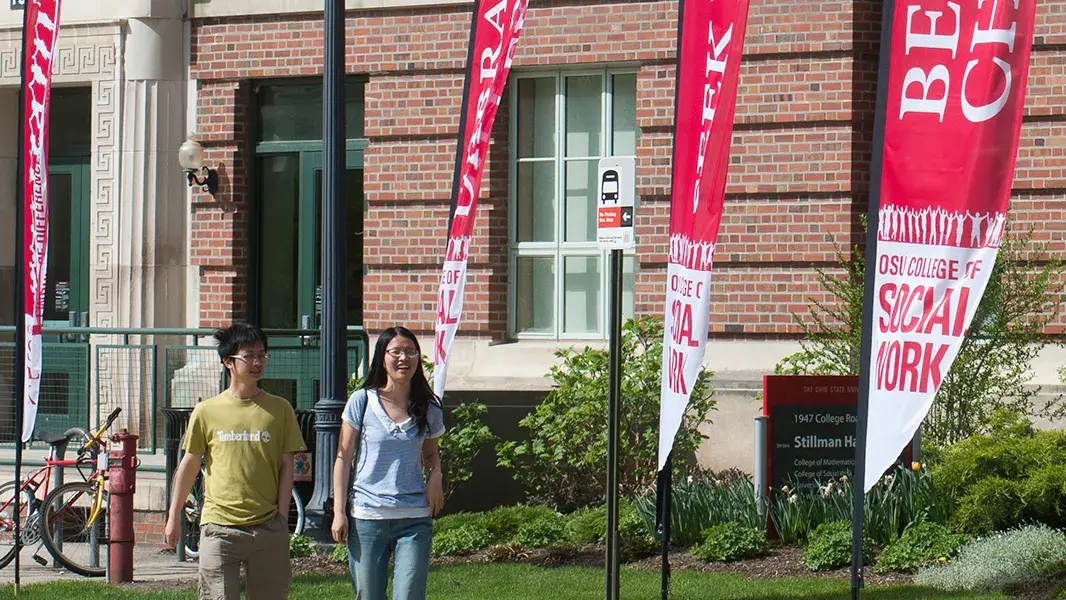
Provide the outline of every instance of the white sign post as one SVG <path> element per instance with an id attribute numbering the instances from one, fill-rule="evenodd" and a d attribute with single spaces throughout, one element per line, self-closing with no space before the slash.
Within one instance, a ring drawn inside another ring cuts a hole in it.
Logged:
<path id="1" fill-rule="evenodd" d="M 597 240 L 599 249 L 626 250 L 635 248 L 634 222 L 635 194 L 635 159 L 631 157 L 611 157 L 600 159 L 598 171 L 597 218 Z"/>

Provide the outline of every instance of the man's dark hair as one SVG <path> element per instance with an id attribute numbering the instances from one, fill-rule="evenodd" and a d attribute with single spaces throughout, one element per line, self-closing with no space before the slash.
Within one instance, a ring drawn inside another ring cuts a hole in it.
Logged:
<path id="1" fill-rule="evenodd" d="M 253 345 L 257 342 L 262 342 L 264 352 L 268 350 L 267 337 L 259 327 L 246 323 L 235 323 L 230 326 L 216 330 L 213 336 L 218 343 L 218 350 L 221 363 L 227 358 L 238 353 L 241 348 Z"/>

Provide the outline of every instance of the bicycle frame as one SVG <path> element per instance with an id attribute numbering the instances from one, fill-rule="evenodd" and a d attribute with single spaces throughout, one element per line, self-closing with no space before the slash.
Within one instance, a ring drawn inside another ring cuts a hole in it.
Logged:
<path id="1" fill-rule="evenodd" d="M 111 426 L 121 411 L 121 408 L 116 408 L 103 423 L 78 450 L 78 459 L 54 460 L 54 448 L 45 460 L 45 465 L 37 470 L 24 481 L 12 498 L 0 505 L 0 514 L 4 514 L 13 503 L 17 494 L 22 494 L 30 490 L 34 500 L 42 501 L 48 496 L 52 470 L 56 467 L 76 467 L 86 482 L 96 478 L 97 484 L 90 516 L 91 524 L 103 513 L 103 493 L 107 468 L 107 444 L 103 437 L 104 432 Z M 100 448 L 97 463 L 88 477 L 81 472 L 81 465 L 86 462 L 83 454 L 95 445 Z M 1 519 L 0 527 L 14 529 L 14 524 L 7 519 Z M 31 514 L 31 510 L 28 506 L 26 514 Z M 38 494 L 43 486 L 43 494 Z M 17 514 L 13 518 L 18 519 Z"/>
<path id="2" fill-rule="evenodd" d="M 32 493 L 34 499 L 42 502 L 49 492 L 52 470 L 56 467 L 79 467 L 83 461 L 78 459 L 58 460 L 49 457 L 43 466 L 30 475 L 22 484 L 17 492 L 24 493 L 28 490 Z M 0 505 L 0 513 L 6 514 L 7 509 L 14 503 L 14 496 Z M 1 523 L 5 525 L 11 525 L 5 518 Z"/>
<path id="3" fill-rule="evenodd" d="M 96 521 L 103 513 L 103 495 L 106 485 L 106 470 L 98 468 L 93 477 L 96 481 L 91 508 L 87 523 L 90 526 L 96 523 Z M 106 452 L 100 455 L 106 460 Z"/>

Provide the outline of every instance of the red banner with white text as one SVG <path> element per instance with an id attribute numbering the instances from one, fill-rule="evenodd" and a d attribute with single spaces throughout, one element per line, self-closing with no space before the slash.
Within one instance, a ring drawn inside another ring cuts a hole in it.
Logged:
<path id="1" fill-rule="evenodd" d="M 869 490 L 895 461 L 927 415 L 935 395 L 957 355 L 987 285 L 1004 232 L 1016 160 L 1030 58 L 1036 0 L 898 0 L 895 6 L 889 66 L 876 256 L 872 334 L 864 489 Z"/>
<path id="2" fill-rule="evenodd" d="M 677 88 L 669 248 L 661 394 L 658 466 L 662 469 L 670 452 L 703 360 L 709 322 L 711 267 L 722 214 L 739 74 L 749 4 L 747 0 L 682 0 L 679 9 Z"/>
<path id="3" fill-rule="evenodd" d="M 525 18 L 528 0 L 477 0 L 474 7 L 455 169 L 448 236 L 438 295 L 434 350 L 434 390 L 438 397 L 443 397 L 450 351 L 461 319 L 467 275 L 466 269 L 476 216 L 480 186 L 492 128 Z"/>
<path id="4" fill-rule="evenodd" d="M 29 0 L 26 7 L 23 47 L 24 68 L 22 85 L 23 113 L 20 117 L 22 130 L 22 168 L 21 179 L 24 222 L 17 225 L 23 228 L 23 275 L 25 347 L 19 350 L 25 353 L 25 386 L 22 442 L 30 441 L 34 432 L 42 369 L 42 349 L 41 330 L 44 314 L 46 271 L 48 244 L 48 221 L 47 174 L 49 113 L 53 63 L 59 32 L 60 0 Z"/>

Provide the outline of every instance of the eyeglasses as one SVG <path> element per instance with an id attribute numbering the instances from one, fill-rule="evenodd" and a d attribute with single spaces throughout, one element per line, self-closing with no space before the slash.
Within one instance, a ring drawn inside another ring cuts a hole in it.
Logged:
<path id="1" fill-rule="evenodd" d="M 405 350 L 401 349 L 390 349 L 385 352 L 394 358 L 398 358 L 402 356 L 409 358 L 413 358 L 418 357 L 420 353 L 418 350 L 410 349 Z"/>
<path id="2" fill-rule="evenodd" d="M 270 353 L 262 353 L 264 354 L 248 355 L 232 355 L 230 358 L 241 359 L 247 362 L 266 362 L 270 357 Z"/>

